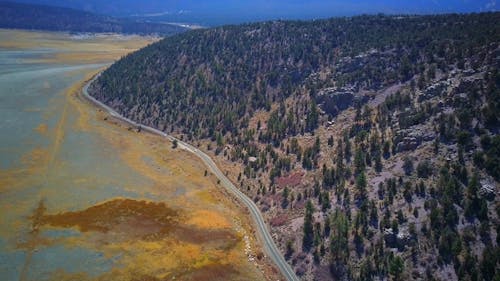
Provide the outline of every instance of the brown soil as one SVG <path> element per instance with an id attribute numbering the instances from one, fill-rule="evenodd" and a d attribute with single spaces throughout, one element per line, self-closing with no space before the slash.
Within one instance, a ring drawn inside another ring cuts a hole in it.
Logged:
<path id="1" fill-rule="evenodd" d="M 270 222 L 271 226 L 275 227 L 284 225 L 288 222 L 289 218 L 290 217 L 286 214 L 280 214 L 271 219 Z"/>
<path id="2" fill-rule="evenodd" d="M 301 184 L 304 173 L 305 172 L 296 172 L 284 177 L 280 177 L 276 179 L 276 183 L 280 188 L 284 188 L 286 186 L 293 187 L 297 186 Z"/>

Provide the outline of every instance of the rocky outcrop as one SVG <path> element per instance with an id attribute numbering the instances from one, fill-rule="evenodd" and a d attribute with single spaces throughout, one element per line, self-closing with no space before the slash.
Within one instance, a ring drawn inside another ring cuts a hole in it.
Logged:
<path id="1" fill-rule="evenodd" d="M 319 91 L 316 97 L 316 102 L 323 111 L 331 116 L 336 116 L 341 111 L 346 109 L 352 105 L 355 99 L 355 97 L 352 91 L 344 90 L 338 90 L 335 88 L 327 88 Z"/>
<path id="2" fill-rule="evenodd" d="M 416 149 L 419 146 L 424 142 L 426 142 L 434 140 L 436 136 L 435 132 L 433 130 L 421 125 L 416 125 L 418 126 L 413 126 L 407 129 L 399 130 L 395 139 L 396 141 L 396 147 L 398 152 L 408 151 Z"/>
<path id="3" fill-rule="evenodd" d="M 443 93 L 447 90 L 448 84 L 447 82 L 440 82 L 430 86 L 418 95 L 418 102 L 422 102 L 426 100 L 432 99 L 432 98 L 443 95 Z"/>
<path id="4" fill-rule="evenodd" d="M 355 94 L 354 89 L 345 89 L 327 88 L 320 91 L 316 96 L 316 102 L 320 108 L 327 114 L 331 117 L 335 117 L 342 111 L 347 109 L 352 106 L 356 104 L 363 104 L 367 103 L 371 98 L 367 95 L 361 94 L 359 93 Z"/>
<path id="5" fill-rule="evenodd" d="M 396 232 L 394 232 L 392 228 L 388 228 L 384 230 L 384 240 L 387 246 L 391 248 L 396 248 L 400 250 L 402 250 L 409 244 L 411 240 L 411 236 L 406 228 L 401 229 Z"/>

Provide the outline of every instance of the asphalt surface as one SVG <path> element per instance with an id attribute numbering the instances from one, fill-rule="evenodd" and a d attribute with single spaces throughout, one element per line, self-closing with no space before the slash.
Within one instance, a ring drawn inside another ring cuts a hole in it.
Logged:
<path id="1" fill-rule="evenodd" d="M 293 270 L 288 264 L 279 250 L 276 245 L 263 218 L 262 214 L 254 202 L 237 188 L 223 173 L 209 156 L 202 151 L 186 142 L 182 141 L 154 128 L 141 124 L 135 122 L 121 115 L 108 106 L 89 95 L 88 90 L 90 84 L 96 80 L 100 74 L 98 74 L 83 87 L 83 93 L 84 97 L 91 101 L 91 102 L 104 109 L 113 117 L 149 132 L 166 138 L 171 142 L 177 139 L 178 147 L 186 150 L 194 154 L 200 158 L 210 170 L 220 181 L 221 185 L 234 195 L 248 208 L 257 228 L 257 232 L 263 243 L 266 252 L 278 268 L 287 281 L 294 281 L 299 280 Z"/>

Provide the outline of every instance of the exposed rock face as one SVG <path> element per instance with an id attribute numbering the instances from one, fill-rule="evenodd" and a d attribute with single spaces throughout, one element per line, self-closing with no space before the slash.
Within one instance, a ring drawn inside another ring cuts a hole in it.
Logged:
<path id="1" fill-rule="evenodd" d="M 453 89 L 453 94 L 465 93 L 469 93 L 474 90 L 478 79 L 474 79 L 473 77 L 469 77 L 460 81 L 459 85 Z"/>
<path id="2" fill-rule="evenodd" d="M 420 143 L 416 138 L 410 137 L 403 137 L 399 143 L 397 145 L 397 151 L 400 152 L 413 150 L 417 148 L 420 144 Z"/>
<path id="3" fill-rule="evenodd" d="M 426 142 L 434 140 L 436 136 L 435 132 L 431 129 L 424 126 L 412 126 L 410 128 L 398 131 L 396 141 L 397 139 L 396 147 L 398 152 L 408 151 L 416 149 L 420 145 L 424 142 Z"/>
<path id="4" fill-rule="evenodd" d="M 317 103 L 324 112 L 332 116 L 336 116 L 341 111 L 346 109 L 352 105 L 355 98 L 353 92 L 345 90 L 339 90 L 335 88 L 327 88 L 322 90 L 317 94 L 316 101 Z"/>
<path id="5" fill-rule="evenodd" d="M 409 243 L 411 239 L 411 237 L 407 229 L 402 229 L 397 232 L 394 232 L 393 229 L 389 228 L 384 230 L 384 240 L 387 246 L 391 248 L 396 248 L 400 250 L 403 250 Z"/>
<path id="6" fill-rule="evenodd" d="M 418 97 L 418 102 L 422 102 L 430 99 L 437 96 L 442 96 L 443 92 L 447 90 L 448 84 L 447 82 L 440 82 L 430 86 L 421 93 Z"/>
<path id="7" fill-rule="evenodd" d="M 481 195 L 482 196 L 487 199 L 490 200 L 494 199 L 496 192 L 497 194 L 496 188 L 497 190 L 496 185 L 494 181 L 489 179 L 484 179 L 480 181 L 481 185 L 479 192 Z"/>

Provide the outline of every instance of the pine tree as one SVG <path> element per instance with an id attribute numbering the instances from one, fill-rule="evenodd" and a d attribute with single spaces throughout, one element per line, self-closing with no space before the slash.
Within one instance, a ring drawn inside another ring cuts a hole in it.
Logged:
<path id="1" fill-rule="evenodd" d="M 344 270 L 345 264 L 349 258 L 348 237 L 349 228 L 348 221 L 346 215 L 337 209 L 334 215 L 331 223 L 332 223 L 330 239 L 330 247 L 331 257 L 330 268 L 333 274 L 339 279 L 345 274 Z"/>
<path id="2" fill-rule="evenodd" d="M 357 194 L 356 197 L 360 200 L 364 200 L 366 197 L 366 192 L 367 180 L 364 171 L 357 176 L 356 181 Z"/>
<path id="3" fill-rule="evenodd" d="M 285 187 L 282 194 L 282 204 L 281 204 L 283 209 L 286 209 L 289 203 L 289 192 L 288 187 L 285 186 Z"/>
<path id="4" fill-rule="evenodd" d="M 359 175 L 359 174 L 364 172 L 366 166 L 365 155 L 361 148 L 357 148 L 354 160 L 355 171 L 355 175 Z"/>
<path id="5" fill-rule="evenodd" d="M 309 251 L 313 245 L 314 239 L 313 218 L 314 208 L 311 201 L 309 199 L 306 204 L 304 221 L 303 234 L 303 250 L 305 251 Z"/>
<path id="6" fill-rule="evenodd" d="M 397 256 L 393 258 L 392 258 L 390 262 L 389 269 L 390 274 L 394 277 L 394 280 L 401 280 L 401 277 L 404 270 L 404 262 L 401 257 Z"/>

